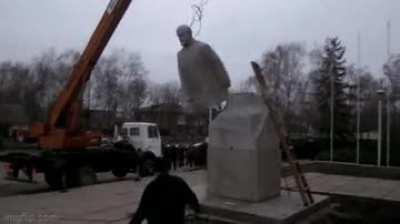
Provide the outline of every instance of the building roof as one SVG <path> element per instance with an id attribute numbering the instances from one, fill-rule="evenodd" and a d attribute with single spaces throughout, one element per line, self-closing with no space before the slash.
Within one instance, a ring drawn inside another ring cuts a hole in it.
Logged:
<path id="1" fill-rule="evenodd" d="M 153 126 L 157 125 L 156 123 L 144 122 L 124 122 L 123 125 L 129 126 L 133 125 L 142 126 Z"/>
<path id="2" fill-rule="evenodd" d="M 151 106 L 141 108 L 140 111 L 144 112 L 145 111 L 162 111 L 177 112 L 181 112 L 183 111 L 182 106 L 176 104 L 168 103 L 162 103 L 164 104 L 160 104 L 150 105 Z"/>

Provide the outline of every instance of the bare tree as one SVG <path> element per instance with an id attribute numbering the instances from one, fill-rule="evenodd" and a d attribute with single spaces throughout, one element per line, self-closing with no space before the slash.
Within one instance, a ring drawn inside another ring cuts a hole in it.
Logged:
<path id="1" fill-rule="evenodd" d="M 10 62 L 4 62 L 0 64 L 0 84 L 1 88 L 0 93 L 1 102 L 11 104 L 16 104 L 24 106 L 27 115 L 31 121 L 43 120 L 45 118 L 46 112 L 58 95 L 61 89 L 65 83 L 68 75 L 77 57 L 77 53 L 73 51 L 66 51 L 58 54 L 52 49 L 46 51 L 34 59 L 32 63 L 27 64 Z"/>
<path id="2" fill-rule="evenodd" d="M 29 68 L 25 65 L 21 63 L 5 62 L 0 64 L 0 88 L 1 86 L 0 93 L 1 101 L 4 103 L 20 103 L 24 96 L 23 92 L 27 86 L 29 79 Z"/>
<path id="3" fill-rule="evenodd" d="M 245 93 L 256 93 L 257 91 L 257 87 L 256 89 L 257 83 L 257 82 L 254 76 L 250 76 L 245 80 L 241 81 L 240 85 L 239 86 L 238 92 Z"/>
<path id="4" fill-rule="evenodd" d="M 168 83 L 161 84 L 157 84 L 153 85 L 150 89 L 149 99 L 152 104 L 168 104 L 179 105 L 181 104 L 182 96 L 181 90 L 179 84 L 176 82 L 166 82 Z"/>
<path id="5" fill-rule="evenodd" d="M 0 101 L 4 104 L 10 104 L 23 106 L 25 114 L 27 115 L 28 119 L 33 120 L 37 119 L 42 118 L 41 113 L 40 100 L 36 96 L 34 81 L 31 75 L 29 65 L 19 63 L 5 62 L 0 65 L 1 88 L 0 93 Z"/>
<path id="6" fill-rule="evenodd" d="M 400 95 L 400 54 L 393 54 L 389 59 L 383 66 L 384 74 L 390 81 L 393 96 L 397 96 L 395 98 L 397 99 Z"/>
<path id="7" fill-rule="evenodd" d="M 110 126 L 114 122 L 116 114 L 120 112 L 129 118 L 133 117 L 134 112 L 142 105 L 146 97 L 147 81 L 146 82 L 147 71 L 146 71 L 139 55 L 119 49 L 112 52 L 111 54 L 100 59 L 94 71 L 94 92 L 96 108 L 107 111 L 109 114 L 108 122 Z"/>
<path id="8" fill-rule="evenodd" d="M 299 116 L 302 110 L 303 104 L 306 94 L 306 90 L 308 85 L 308 81 L 304 72 L 304 68 L 306 52 L 302 44 L 298 43 L 289 43 L 287 44 L 282 44 L 278 46 L 273 50 L 268 51 L 262 56 L 261 66 L 264 77 L 270 85 L 269 87 L 270 95 L 273 96 L 273 100 L 276 105 L 284 114 L 285 121 L 287 126 L 291 127 L 290 130 L 293 130 L 295 126 L 301 126 L 301 124 L 297 124 L 295 117 Z M 242 83 L 240 89 L 241 91 L 252 92 L 258 88 L 254 77 L 250 77 Z"/>
<path id="9" fill-rule="evenodd" d="M 400 99 L 400 53 L 396 54 L 393 54 L 384 65 L 383 69 L 385 76 L 389 79 L 390 83 L 390 89 L 387 90 L 388 97 L 391 116 L 391 136 L 397 136 L 400 132 L 399 106 L 400 107 L 398 102 Z M 398 145 L 400 144 L 400 139 L 393 137 L 391 139 L 391 144 Z"/>
<path id="10" fill-rule="evenodd" d="M 130 81 L 128 83 L 124 84 L 121 85 L 121 102 L 120 107 L 124 117 L 127 119 L 136 119 L 135 114 L 138 111 L 145 101 L 147 96 L 147 82 L 143 79 L 138 78 Z"/>
<path id="11" fill-rule="evenodd" d="M 275 108 L 277 108 L 284 113 L 283 116 L 285 123 L 290 132 L 306 132 L 310 122 L 306 122 L 306 119 L 302 119 L 304 114 L 308 112 L 310 104 L 306 104 L 309 85 L 308 84 L 308 77 L 304 71 L 305 66 L 306 52 L 304 46 L 299 43 L 289 43 L 278 45 L 275 49 L 266 51 L 262 57 L 261 64 L 262 73 L 268 84 L 268 93 L 272 98 Z M 240 83 L 239 92 L 259 92 L 258 83 L 253 75 Z"/>
<path id="12" fill-rule="evenodd" d="M 2 103 L 15 104 L 23 105 L 31 121 L 44 120 L 49 109 L 55 101 L 67 82 L 72 69 L 79 57 L 79 53 L 70 49 L 59 54 L 53 49 L 49 49 L 41 54 L 28 64 L 9 62 L 0 63 L 0 99 Z M 121 50 L 116 50 L 109 55 L 102 58 L 95 69 L 90 88 L 86 88 L 86 104 L 88 105 L 92 98 L 96 107 L 110 112 L 110 125 L 117 112 L 122 112 L 123 114 L 130 115 L 142 105 L 147 95 L 147 83 L 146 78 L 147 72 L 144 67 L 139 55 Z"/>
<path id="13" fill-rule="evenodd" d="M 54 49 L 50 49 L 41 54 L 39 57 L 35 58 L 33 62 L 30 66 L 30 72 L 33 79 L 33 91 L 35 92 L 35 96 L 40 103 L 41 108 L 45 111 L 45 115 L 49 109 L 54 103 L 61 91 L 64 87 L 68 79 L 73 66 L 78 59 L 79 55 L 76 51 L 70 50 L 65 51 L 61 53 L 57 53 Z"/>

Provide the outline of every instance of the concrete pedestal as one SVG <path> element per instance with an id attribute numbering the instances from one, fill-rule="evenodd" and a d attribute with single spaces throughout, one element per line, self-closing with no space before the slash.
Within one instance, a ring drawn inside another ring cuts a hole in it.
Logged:
<path id="1" fill-rule="evenodd" d="M 210 133 L 208 155 L 208 192 L 210 196 L 215 196 L 247 201 L 258 202 L 280 195 L 280 167 L 281 163 L 280 154 L 278 150 L 278 139 L 268 115 L 268 110 L 260 97 L 254 94 L 235 94 L 230 96 L 229 102 L 226 108 L 210 125 Z"/>
<path id="2" fill-rule="evenodd" d="M 201 203 L 202 211 L 207 215 L 210 220 L 217 220 L 210 223 L 240 223 L 285 224 L 289 224 L 296 223 L 300 221 L 308 219 L 314 213 L 328 206 L 330 202 L 330 198 L 327 196 L 313 194 L 315 203 L 307 207 L 304 207 L 302 200 L 298 192 L 289 192 L 283 191 L 279 197 L 275 197 L 269 200 L 258 202 L 246 202 L 237 200 L 213 197 L 204 199 Z M 217 221 L 224 218 L 225 222 L 219 222 Z"/>

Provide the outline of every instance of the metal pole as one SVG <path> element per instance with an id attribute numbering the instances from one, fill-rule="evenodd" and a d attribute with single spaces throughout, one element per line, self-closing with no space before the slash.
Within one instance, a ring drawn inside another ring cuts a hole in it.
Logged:
<path id="1" fill-rule="evenodd" d="M 331 66 L 330 72 L 331 80 L 331 87 L 330 112 L 331 116 L 330 117 L 330 160 L 332 163 L 333 159 L 333 155 L 334 137 L 334 79 L 332 74 L 333 66 L 332 64 Z"/>
<path id="2" fill-rule="evenodd" d="M 213 110 L 212 112 L 213 108 L 211 106 L 209 109 L 209 124 L 210 126 L 213 119 Z"/>
<path id="3" fill-rule="evenodd" d="M 390 138 L 391 114 L 390 103 L 389 94 L 389 90 L 388 88 L 387 97 L 387 103 L 386 107 L 387 111 L 387 128 L 386 133 L 387 131 L 386 140 L 386 166 L 389 167 L 390 165 Z"/>
<path id="4" fill-rule="evenodd" d="M 378 140 L 377 153 L 377 166 L 380 167 L 381 165 L 381 143 L 382 125 L 382 102 L 381 98 L 379 98 L 378 105 L 378 135 L 377 142 Z"/>
<path id="5" fill-rule="evenodd" d="M 387 103 L 386 107 L 387 113 L 386 135 L 386 166 L 389 167 L 390 165 L 390 143 L 391 123 L 391 117 L 390 98 L 390 80 L 388 80 L 387 99 Z M 387 55 L 389 61 L 391 50 L 391 24 L 390 19 L 387 24 Z"/>
<path id="6" fill-rule="evenodd" d="M 387 56 L 389 59 L 391 48 L 391 21 L 389 21 L 391 20 L 387 21 Z"/>
<path id="7" fill-rule="evenodd" d="M 357 75 L 357 100 L 356 104 L 357 116 L 357 127 L 356 152 L 356 163 L 359 164 L 360 162 L 360 82 L 361 70 L 360 70 Z M 361 40 L 360 33 L 358 33 L 358 65 L 361 69 Z"/>
<path id="8" fill-rule="evenodd" d="M 357 88 L 357 103 L 356 107 L 357 111 L 357 132 L 356 149 L 356 163 L 359 164 L 360 162 L 360 86 L 359 88 L 360 82 L 360 77 L 358 77 L 357 83 L 358 81 Z M 357 75 L 360 76 L 360 75 L 361 74 Z"/>

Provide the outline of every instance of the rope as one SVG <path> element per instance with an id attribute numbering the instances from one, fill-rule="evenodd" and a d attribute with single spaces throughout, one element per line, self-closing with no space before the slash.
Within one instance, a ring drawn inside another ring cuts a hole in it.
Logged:
<path id="1" fill-rule="evenodd" d="M 202 27 L 202 22 L 204 15 L 204 7 L 208 4 L 208 0 L 200 0 L 200 2 L 191 4 L 191 7 L 193 11 L 193 13 L 190 24 L 189 25 L 192 29 L 193 30 L 194 26 L 197 24 L 198 27 L 194 33 L 195 38 L 196 37 L 200 34 Z"/>

